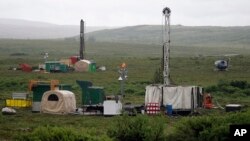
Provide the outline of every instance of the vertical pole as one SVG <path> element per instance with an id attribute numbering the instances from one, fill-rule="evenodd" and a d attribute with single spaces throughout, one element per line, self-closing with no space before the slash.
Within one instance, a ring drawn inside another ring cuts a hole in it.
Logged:
<path id="1" fill-rule="evenodd" d="M 124 80 L 125 79 L 121 80 L 121 96 L 124 97 Z"/>
<path id="2" fill-rule="evenodd" d="M 164 20 L 165 18 L 165 24 L 164 33 L 163 37 L 164 35 L 163 51 L 163 66 L 164 64 L 163 69 L 164 67 L 163 72 L 164 85 L 170 85 L 170 73 L 169 64 L 170 60 L 169 62 L 170 56 L 170 16 L 171 10 L 167 7 L 163 9 L 163 13 L 165 17 Z"/>
<path id="3" fill-rule="evenodd" d="M 120 75 L 118 80 L 120 81 L 120 93 L 123 98 L 125 95 L 124 91 L 125 83 L 127 76 L 127 71 L 126 64 L 124 63 L 122 64 L 121 65 L 118 71 L 118 72 Z"/>
<path id="4" fill-rule="evenodd" d="M 80 48 L 79 52 L 80 58 L 81 60 L 85 58 L 84 54 L 85 50 L 84 35 L 84 22 L 82 19 L 80 22 Z"/>

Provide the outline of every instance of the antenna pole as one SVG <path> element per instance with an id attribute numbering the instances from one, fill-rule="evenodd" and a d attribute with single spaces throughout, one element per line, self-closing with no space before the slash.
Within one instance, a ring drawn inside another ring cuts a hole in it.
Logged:
<path id="1" fill-rule="evenodd" d="M 85 49 L 84 34 L 84 22 L 81 18 L 80 25 L 80 49 L 79 53 L 80 57 L 81 60 L 85 58 L 84 53 L 85 53 Z"/>
<path id="2" fill-rule="evenodd" d="M 164 85 L 170 85 L 170 71 L 169 67 L 170 59 L 169 61 L 170 57 L 170 16 L 171 10 L 167 7 L 166 6 L 163 10 L 163 15 L 165 20 L 165 24 L 163 36 L 164 40 L 163 38 L 163 69 L 164 67 L 163 73 Z"/>

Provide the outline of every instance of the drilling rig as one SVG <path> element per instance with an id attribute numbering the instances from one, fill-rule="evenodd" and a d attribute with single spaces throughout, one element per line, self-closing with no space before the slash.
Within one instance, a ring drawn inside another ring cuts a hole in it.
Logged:
<path id="1" fill-rule="evenodd" d="M 164 85 L 170 85 L 170 71 L 169 67 L 170 59 L 169 61 L 170 57 L 170 16 L 171 12 L 170 8 L 166 7 L 163 10 L 164 21 L 165 23 L 163 33 L 163 79 Z"/>
<path id="2" fill-rule="evenodd" d="M 85 46 L 84 31 L 84 22 L 82 19 L 80 22 L 80 51 L 79 49 L 80 60 L 86 59 L 85 58 Z"/>

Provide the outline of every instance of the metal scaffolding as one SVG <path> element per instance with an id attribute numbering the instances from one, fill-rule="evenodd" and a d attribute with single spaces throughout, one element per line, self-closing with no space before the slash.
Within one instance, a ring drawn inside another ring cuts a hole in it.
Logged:
<path id="1" fill-rule="evenodd" d="M 170 85 L 170 71 L 169 66 L 170 60 L 169 62 L 170 56 L 170 16 L 171 10 L 167 7 L 166 6 L 163 10 L 163 14 L 165 23 L 163 35 L 163 69 L 164 67 L 163 73 L 164 85 Z"/>

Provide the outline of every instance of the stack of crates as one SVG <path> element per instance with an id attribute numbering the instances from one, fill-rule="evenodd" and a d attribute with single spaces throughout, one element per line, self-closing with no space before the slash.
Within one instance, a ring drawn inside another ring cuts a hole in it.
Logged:
<path id="1" fill-rule="evenodd" d="M 155 115 L 160 114 L 160 104 L 158 103 L 148 103 L 146 106 L 146 111 L 148 115 Z"/>
<path id="2" fill-rule="evenodd" d="M 27 107 L 31 107 L 32 103 L 30 99 L 28 97 L 28 93 L 12 93 L 12 99 L 6 99 L 6 106 L 9 107 L 21 107 L 25 108 Z"/>

